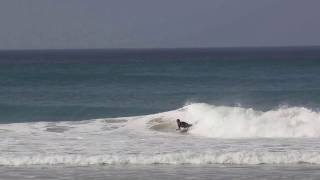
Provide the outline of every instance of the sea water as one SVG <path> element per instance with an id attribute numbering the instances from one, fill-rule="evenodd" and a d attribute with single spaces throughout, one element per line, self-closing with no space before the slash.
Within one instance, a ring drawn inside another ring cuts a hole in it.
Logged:
<path id="1" fill-rule="evenodd" d="M 247 179 L 318 179 L 320 164 L 320 48 L 314 47 L 289 48 L 231 48 L 209 49 L 166 49 L 74 50 L 0 51 L 0 177 L 8 179 L 48 179 L 52 178 L 71 179 L 107 178 L 114 179 Z M 176 131 L 176 122 L 178 118 L 193 125 L 186 134 Z"/>

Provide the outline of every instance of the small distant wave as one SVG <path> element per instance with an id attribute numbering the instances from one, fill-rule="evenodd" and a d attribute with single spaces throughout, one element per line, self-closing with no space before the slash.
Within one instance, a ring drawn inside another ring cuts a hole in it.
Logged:
<path id="1" fill-rule="evenodd" d="M 12 166 L 33 165 L 105 165 L 128 164 L 240 164 L 246 165 L 269 164 L 320 164 L 320 152 L 303 152 L 298 151 L 284 152 L 265 152 L 245 151 L 227 152 L 218 151 L 212 152 L 196 153 L 192 152 L 160 154 L 150 156 L 142 155 L 123 155 L 119 156 L 115 155 L 98 155 L 94 156 L 74 155 L 46 155 L 30 156 L 0 157 L 0 165 Z"/>

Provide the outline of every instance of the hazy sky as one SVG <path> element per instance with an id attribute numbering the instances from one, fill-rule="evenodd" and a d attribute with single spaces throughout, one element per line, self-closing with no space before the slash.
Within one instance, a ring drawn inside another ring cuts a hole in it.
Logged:
<path id="1" fill-rule="evenodd" d="M 0 49 L 17 49 L 80 48 L 126 48 L 191 47 L 260 46 L 285 46 L 320 45 L 320 0 L 0 0 Z"/>

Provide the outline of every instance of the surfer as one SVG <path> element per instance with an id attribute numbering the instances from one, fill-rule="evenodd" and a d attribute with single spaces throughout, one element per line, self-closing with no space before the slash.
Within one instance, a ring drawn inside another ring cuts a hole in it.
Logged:
<path id="1" fill-rule="evenodd" d="M 177 119 L 176 121 L 178 126 L 178 129 L 176 130 L 181 130 L 181 128 L 188 130 L 188 128 L 192 126 L 192 124 L 189 124 L 185 122 L 181 121 L 179 120 L 181 119 Z"/>

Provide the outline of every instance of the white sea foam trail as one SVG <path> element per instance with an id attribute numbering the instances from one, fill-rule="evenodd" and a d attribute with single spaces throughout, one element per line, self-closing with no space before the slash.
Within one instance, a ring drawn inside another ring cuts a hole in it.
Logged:
<path id="1" fill-rule="evenodd" d="M 258 137 L 267 138 L 293 138 L 310 137 L 308 138 L 320 137 L 320 113 L 303 107 L 284 107 L 264 112 L 255 110 L 250 108 L 219 106 L 210 105 L 203 103 L 197 103 L 186 106 L 178 111 L 172 111 L 164 118 L 171 119 L 173 125 L 175 123 L 173 119 L 174 115 L 183 120 L 194 124 L 188 133 L 207 137 L 222 138 L 260 138 Z"/>
<path id="2" fill-rule="evenodd" d="M 303 163 L 310 164 L 320 164 L 320 156 L 319 152 L 307 152 L 293 151 L 287 152 L 245 151 L 227 152 L 218 151 L 214 152 L 209 152 L 197 153 L 193 152 L 173 153 L 159 154 L 150 156 L 142 155 L 94 155 L 90 156 L 76 155 L 43 155 L 7 157 L 0 157 L 0 165 L 18 166 L 25 165 L 57 165 L 61 164 L 66 165 L 86 165 L 109 164 L 247 164 L 251 165 L 258 164 L 299 164 Z"/>

